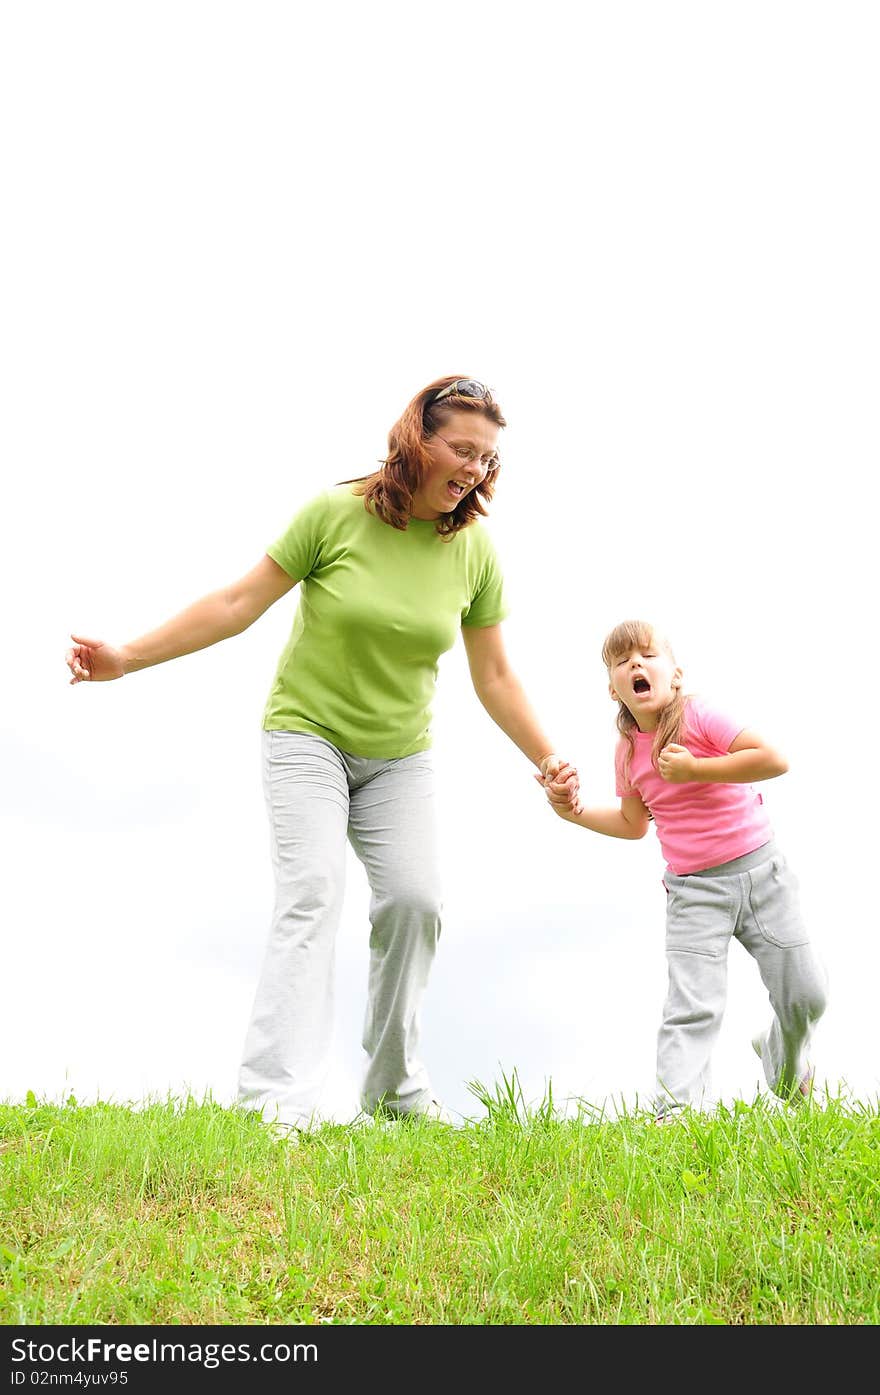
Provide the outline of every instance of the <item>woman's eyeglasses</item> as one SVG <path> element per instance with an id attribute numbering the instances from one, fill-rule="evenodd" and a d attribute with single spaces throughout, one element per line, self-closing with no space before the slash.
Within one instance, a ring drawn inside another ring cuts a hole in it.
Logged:
<path id="1" fill-rule="evenodd" d="M 490 456 L 480 456 L 478 452 L 473 446 L 455 445 L 437 433 L 433 433 L 449 447 L 460 461 L 470 463 L 477 463 L 486 474 L 498 469 L 500 461 L 497 454 L 493 452 Z"/>

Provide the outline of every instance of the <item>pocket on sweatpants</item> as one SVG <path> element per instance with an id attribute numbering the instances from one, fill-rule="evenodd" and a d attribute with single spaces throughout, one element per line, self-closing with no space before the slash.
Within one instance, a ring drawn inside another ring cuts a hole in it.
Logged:
<path id="1" fill-rule="evenodd" d="M 730 899 L 722 883 L 714 879 L 676 877 L 663 879 L 668 892 L 666 911 L 666 954 L 680 953 L 716 959 L 726 956 L 732 925 L 732 911 Z"/>
<path id="2" fill-rule="evenodd" d="M 767 863 L 753 869 L 750 873 L 749 903 L 758 929 L 767 942 L 781 948 L 791 948 L 808 944 L 809 936 L 801 914 L 798 880 L 782 856 L 775 856 Z"/>

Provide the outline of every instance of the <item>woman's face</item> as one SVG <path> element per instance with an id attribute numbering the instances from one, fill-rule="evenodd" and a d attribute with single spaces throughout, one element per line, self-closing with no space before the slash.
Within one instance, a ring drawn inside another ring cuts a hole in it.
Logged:
<path id="1" fill-rule="evenodd" d="M 425 447 L 429 462 L 422 484 L 413 497 L 413 517 L 430 521 L 452 512 L 466 495 L 483 480 L 495 458 L 500 427 L 480 412 L 459 411 L 450 413 L 437 432 L 425 440 Z"/>

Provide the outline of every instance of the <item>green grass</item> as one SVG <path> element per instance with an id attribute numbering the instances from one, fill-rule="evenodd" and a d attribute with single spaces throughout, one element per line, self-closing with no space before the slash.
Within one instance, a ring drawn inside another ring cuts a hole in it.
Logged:
<path id="1" fill-rule="evenodd" d="M 292 1145 L 276 1139 L 251 1116 L 205 1099 L 83 1106 L 37 1101 L 0 1105 L 2 1232 L 0 1243 L 0 1324 L 876 1324 L 880 1318 L 877 1216 L 880 1185 L 880 1119 L 876 1108 L 831 1099 L 793 1112 L 759 1100 L 657 1127 L 648 1116 L 558 1118 L 551 1097 L 531 1111 L 523 1105 L 514 1077 L 492 1091 L 471 1083 L 486 1117 L 461 1129 L 410 1122 L 379 1128 L 330 1125 Z"/>

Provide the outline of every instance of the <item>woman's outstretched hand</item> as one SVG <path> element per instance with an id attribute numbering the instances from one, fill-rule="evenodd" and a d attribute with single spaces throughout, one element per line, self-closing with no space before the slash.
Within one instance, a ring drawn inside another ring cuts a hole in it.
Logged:
<path id="1" fill-rule="evenodd" d="M 74 684 L 84 681 L 106 681 L 125 676 L 125 668 L 121 651 L 101 641 L 71 634 L 73 645 L 67 650 L 65 658 L 72 675 L 69 683 Z"/>

